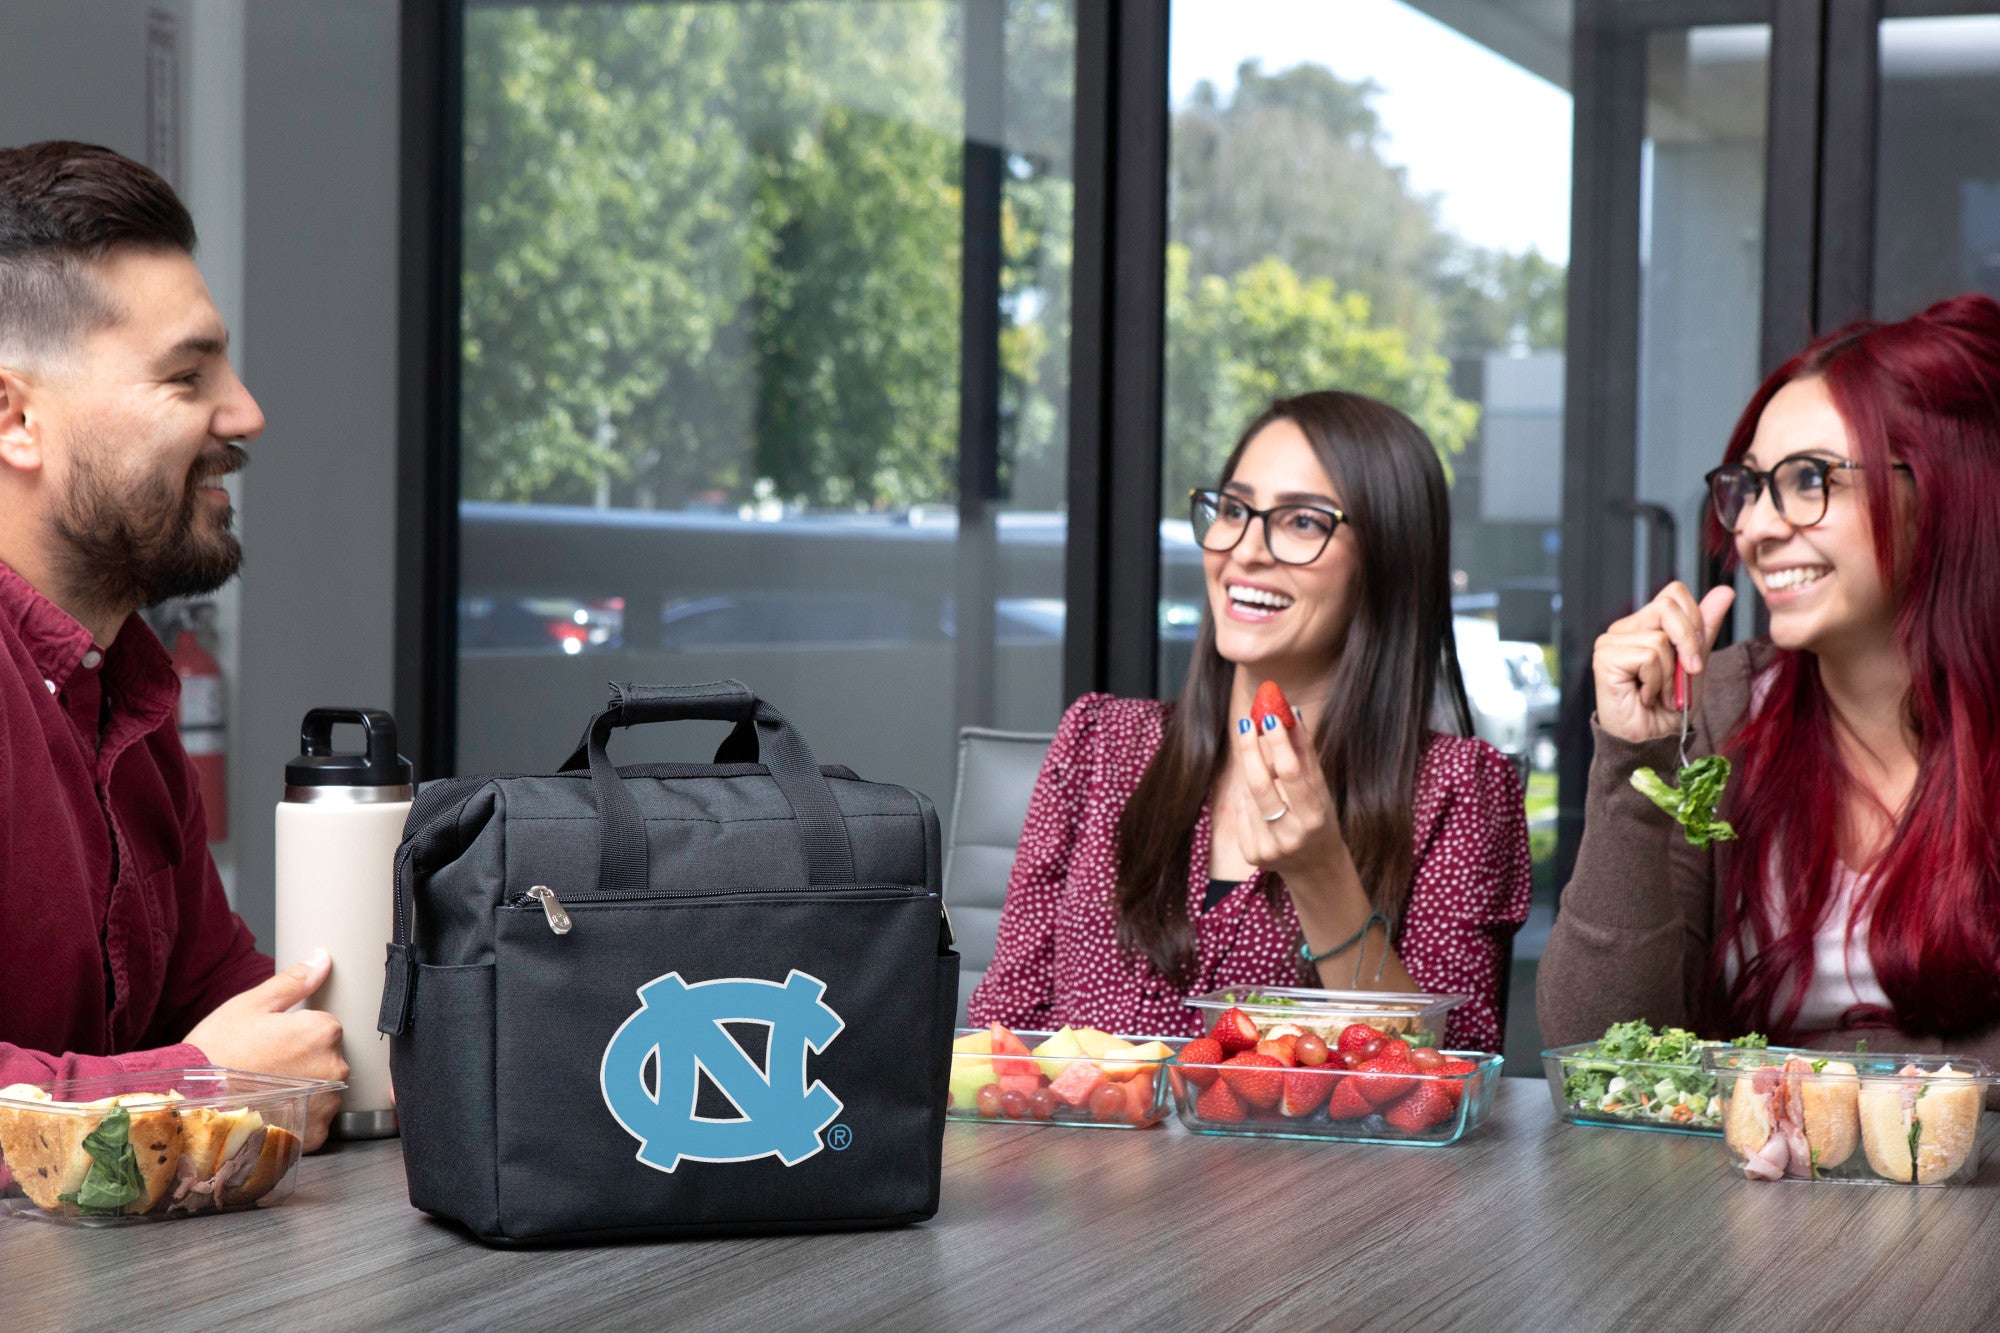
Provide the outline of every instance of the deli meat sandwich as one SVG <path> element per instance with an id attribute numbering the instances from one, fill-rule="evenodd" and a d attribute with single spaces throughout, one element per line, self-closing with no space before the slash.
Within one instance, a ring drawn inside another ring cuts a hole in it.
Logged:
<path id="1" fill-rule="evenodd" d="M 19 1187 L 38 1208 L 68 1215 L 189 1215 L 251 1205 L 269 1193 L 300 1156 L 300 1137 L 248 1108 L 185 1107 L 181 1093 L 128 1093 L 88 1102 L 61 1102 L 31 1084 L 0 1088 L 0 1099 L 45 1104 L 49 1111 L 0 1104 L 0 1152 Z"/>

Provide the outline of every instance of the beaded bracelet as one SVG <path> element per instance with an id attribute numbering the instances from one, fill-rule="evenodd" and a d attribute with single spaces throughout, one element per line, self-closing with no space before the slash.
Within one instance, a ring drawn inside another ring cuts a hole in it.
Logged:
<path id="1" fill-rule="evenodd" d="M 1298 948 L 1298 954 L 1301 961 L 1306 967 L 1313 967 L 1363 942 L 1371 929 L 1379 923 L 1387 932 L 1388 924 L 1387 918 L 1378 910 L 1374 910 L 1355 934 L 1340 944 L 1323 952 L 1313 953 L 1309 944 L 1302 938 Z M 1357 958 L 1356 980 L 1358 980 L 1363 959 Z M 1386 949 L 1382 965 L 1386 967 Z M 1381 971 L 1378 967 L 1377 980 Z"/>

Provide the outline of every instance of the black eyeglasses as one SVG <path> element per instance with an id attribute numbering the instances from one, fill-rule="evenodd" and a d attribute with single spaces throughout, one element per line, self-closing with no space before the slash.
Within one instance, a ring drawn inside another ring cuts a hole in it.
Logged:
<path id="1" fill-rule="evenodd" d="M 1195 539 L 1202 549 L 1219 553 L 1232 550 L 1241 542 L 1253 519 L 1263 520 L 1265 545 L 1275 561 L 1285 564 L 1307 565 L 1319 557 L 1346 516 L 1338 509 L 1305 505 L 1284 505 L 1265 510 L 1255 509 L 1229 493 L 1210 490 L 1190 490 L 1190 518 Z"/>
<path id="2" fill-rule="evenodd" d="M 1736 531 L 1744 512 L 1754 506 L 1759 495 L 1769 486 L 1776 512 L 1795 528 L 1810 527 L 1820 522 L 1827 512 L 1833 471 L 1859 470 L 1864 464 L 1803 454 L 1781 458 L 1771 469 L 1762 472 L 1745 464 L 1728 464 L 1711 470 L 1705 477 L 1718 520 L 1727 530 Z M 1908 464 L 1892 463 L 1893 469 L 1909 471 Z"/>

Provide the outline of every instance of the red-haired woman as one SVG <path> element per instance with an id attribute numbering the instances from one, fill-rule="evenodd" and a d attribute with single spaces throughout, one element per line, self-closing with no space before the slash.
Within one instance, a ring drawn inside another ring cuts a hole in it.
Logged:
<path id="1" fill-rule="evenodd" d="M 1538 976 L 1539 1021 L 1551 1042 L 1593 1039 L 1610 1023 L 1638 1017 L 1728 1035 L 1758 1029 L 1778 1041 L 1848 1047 L 1864 1035 L 1875 1050 L 1932 1050 L 2000 1057 L 2000 340 L 2000 305 L 1966 295 L 1897 323 L 1858 323 L 1817 341 L 1777 371 L 1749 402 L 1714 473 L 1709 539 L 1744 567 L 1769 608 L 1770 637 L 1709 654 L 1734 593 L 1718 587 L 1697 602 L 1679 583 L 1609 629 L 1595 644 L 1596 740 L 1580 854 Z M 1689 755 L 1722 752 L 1734 764 L 1721 809 L 1739 836 L 1699 850 L 1628 781 L 1638 765 L 1673 772 L 1681 719 L 1672 702 L 1676 659 L 1694 681 Z"/>
<path id="2" fill-rule="evenodd" d="M 1181 1003 L 1189 994 L 1226 986 L 1315 985 L 1456 993 L 1471 997 L 1447 1019 L 1445 1045 L 1499 1050 L 1504 948 L 1529 908 L 1530 864 L 1520 784 L 1507 760 L 1486 742 L 1430 730 L 1438 701 L 1470 729 L 1450 619 L 1448 498 L 1441 465 L 1425 433 L 1395 408 L 1355 393 L 1317 392 L 1278 401 L 1249 426 L 1226 462 L 1218 490 L 1193 493 L 1190 513 L 1203 556 L 1208 604 L 1179 703 L 1085 695 L 1068 709 L 1042 769 L 1018 847 L 991 968 L 968 1002 L 972 1019 L 1034 1029 L 1084 1022 L 1118 1032 L 1172 1035 L 1200 1031 L 1199 1015 Z M 1253 705 L 1270 681 L 1303 713 L 1303 724 Z"/>

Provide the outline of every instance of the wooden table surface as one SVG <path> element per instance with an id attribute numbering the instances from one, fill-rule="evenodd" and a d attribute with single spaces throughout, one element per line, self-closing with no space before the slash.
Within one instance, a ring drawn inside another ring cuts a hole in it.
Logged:
<path id="1" fill-rule="evenodd" d="M 87 1231 L 0 1217 L 0 1325 L 8 1329 L 478 1328 L 1032 1329 L 1410 1327 L 1896 1327 L 1970 1330 L 2000 1326 L 2000 1166 L 1989 1143 L 1983 1172 L 1970 1186 L 1928 1189 L 1747 1182 L 1730 1174 L 1712 1138 L 1563 1126 L 1555 1121 L 1541 1080 L 1504 1079 L 1492 1119 L 1467 1141 L 1447 1148 L 1397 1148 L 1200 1137 L 1175 1126 L 1138 1132 L 953 1124 L 947 1127 L 942 1211 L 930 1224 L 896 1231 L 514 1251 L 490 1250 L 408 1206 L 396 1140 L 346 1145 L 303 1162 L 298 1192 L 279 1208 L 200 1220 Z"/>

